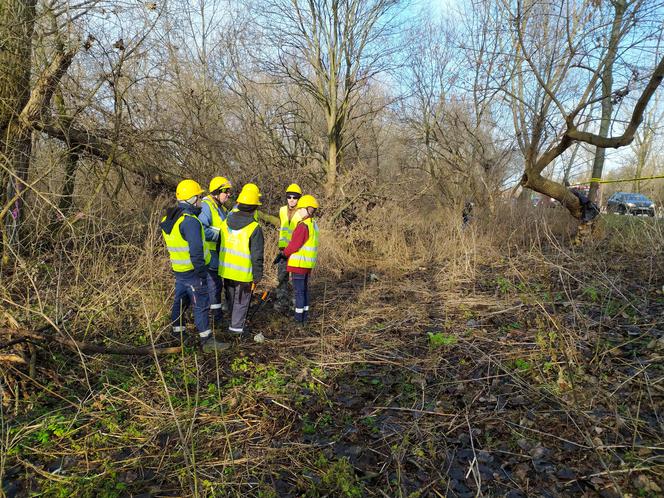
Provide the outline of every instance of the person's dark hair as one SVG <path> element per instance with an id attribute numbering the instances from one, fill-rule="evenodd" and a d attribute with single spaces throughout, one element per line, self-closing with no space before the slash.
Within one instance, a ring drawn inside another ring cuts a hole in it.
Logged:
<path id="1" fill-rule="evenodd" d="M 241 203 L 237 206 L 240 211 L 245 212 L 251 212 L 257 209 L 258 206 L 254 205 L 241 204 Z"/>

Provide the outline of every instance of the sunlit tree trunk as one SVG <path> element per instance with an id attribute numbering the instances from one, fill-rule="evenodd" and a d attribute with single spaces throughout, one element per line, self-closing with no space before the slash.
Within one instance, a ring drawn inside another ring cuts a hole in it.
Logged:
<path id="1" fill-rule="evenodd" d="M 8 259 L 8 245 L 17 233 L 21 221 L 24 184 L 28 173 L 31 148 L 31 129 L 20 122 L 19 116 L 30 95 L 32 39 L 36 12 L 36 0 L 3 0 L 0 4 L 0 159 L 2 166 L 0 170 L 0 203 L 3 232 L 3 263 Z"/>

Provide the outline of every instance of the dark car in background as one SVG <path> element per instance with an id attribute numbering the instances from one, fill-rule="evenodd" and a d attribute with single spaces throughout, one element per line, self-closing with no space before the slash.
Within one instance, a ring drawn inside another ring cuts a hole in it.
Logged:
<path id="1" fill-rule="evenodd" d="M 643 194 L 623 192 L 616 192 L 609 197 L 607 201 L 607 212 L 612 213 L 638 215 L 647 215 L 653 217 L 655 214 L 655 205 L 653 201 Z"/>

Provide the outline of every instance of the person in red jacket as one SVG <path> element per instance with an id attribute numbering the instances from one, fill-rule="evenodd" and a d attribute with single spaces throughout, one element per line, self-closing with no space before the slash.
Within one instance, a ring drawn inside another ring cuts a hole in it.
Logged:
<path id="1" fill-rule="evenodd" d="M 294 317 L 297 322 L 303 325 L 306 320 L 309 309 L 308 282 L 310 273 L 316 265 L 318 252 L 319 228 L 313 217 L 319 205 L 316 199 L 310 195 L 303 195 L 297 202 L 297 214 L 300 220 L 294 230 L 290 241 L 284 250 L 282 257 L 287 258 L 287 270 L 291 275 L 295 296 L 295 312 Z"/>

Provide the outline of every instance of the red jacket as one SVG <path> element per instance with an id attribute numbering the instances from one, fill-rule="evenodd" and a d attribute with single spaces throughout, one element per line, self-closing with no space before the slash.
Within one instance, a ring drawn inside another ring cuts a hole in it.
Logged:
<path id="1" fill-rule="evenodd" d="M 292 235 L 290 242 L 284 250 L 285 257 L 289 257 L 301 248 L 309 238 L 308 229 L 307 225 L 299 221 Z M 288 272 L 302 274 L 309 274 L 312 270 L 309 268 L 292 267 L 288 265 L 287 270 Z"/>

